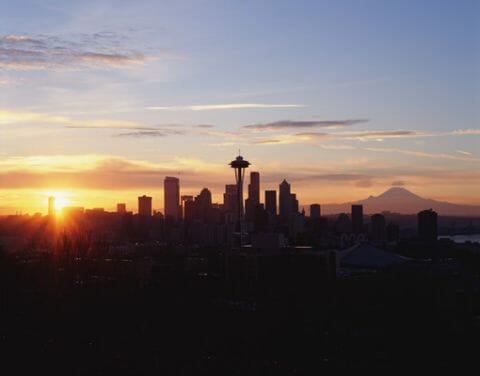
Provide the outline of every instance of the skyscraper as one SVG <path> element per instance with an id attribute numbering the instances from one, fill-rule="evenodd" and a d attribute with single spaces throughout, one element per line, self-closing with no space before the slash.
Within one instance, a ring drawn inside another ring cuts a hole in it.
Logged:
<path id="1" fill-rule="evenodd" d="M 279 211 L 280 217 L 284 220 L 288 220 L 292 211 L 292 202 L 290 188 L 290 184 L 284 179 L 279 186 Z"/>
<path id="2" fill-rule="evenodd" d="M 311 204 L 310 207 L 310 216 L 313 220 L 314 219 L 320 218 L 321 214 L 321 208 L 319 204 Z"/>
<path id="3" fill-rule="evenodd" d="M 351 208 L 352 231 L 353 233 L 358 234 L 363 233 L 363 205 L 352 205 Z"/>
<path id="4" fill-rule="evenodd" d="M 151 216 L 152 214 L 152 197 L 151 197 L 145 195 L 138 197 L 138 214 L 141 216 Z"/>
<path id="5" fill-rule="evenodd" d="M 177 219 L 181 217 L 180 212 L 180 192 L 179 179 L 175 177 L 165 177 L 164 182 L 164 207 L 165 217 L 171 217 Z"/>
<path id="6" fill-rule="evenodd" d="M 51 196 L 49 197 L 48 198 L 48 215 L 51 216 L 55 216 L 55 197 Z"/>
<path id="7" fill-rule="evenodd" d="M 371 240 L 374 241 L 378 242 L 385 241 L 386 239 L 386 222 L 385 217 L 381 214 L 375 214 L 370 217 L 371 222 L 370 224 L 371 230 Z"/>
<path id="8" fill-rule="evenodd" d="M 117 209 L 117 214 L 125 214 L 126 212 L 126 204 L 124 203 L 117 203 L 116 207 Z"/>
<path id="9" fill-rule="evenodd" d="M 437 218 L 437 213 L 431 209 L 427 210 L 423 210 L 417 214 L 418 234 L 421 240 L 428 242 L 436 242 L 438 233 Z"/>
<path id="10" fill-rule="evenodd" d="M 299 209 L 299 203 L 296 197 L 296 194 L 292 193 L 290 194 L 291 200 L 291 209 L 292 213 L 298 213 Z"/>
<path id="11" fill-rule="evenodd" d="M 250 183 L 248 186 L 248 197 L 246 201 L 245 210 L 245 216 L 247 221 L 252 221 L 254 217 L 255 209 L 260 202 L 260 176 L 258 172 L 250 172 Z"/>
<path id="12" fill-rule="evenodd" d="M 248 187 L 248 199 L 249 197 L 251 203 L 255 206 L 255 205 L 260 203 L 260 176 L 259 172 L 251 172 L 250 175 L 250 183 Z"/>
<path id="13" fill-rule="evenodd" d="M 194 197 L 191 195 L 182 195 L 181 198 L 181 216 L 184 220 L 185 219 L 187 218 L 186 213 L 186 208 L 188 204 L 186 203 L 192 202 L 193 204 Z"/>
<path id="14" fill-rule="evenodd" d="M 250 163 L 243 159 L 242 155 L 238 155 L 229 165 L 234 169 L 237 189 L 237 214 L 238 222 L 240 225 L 240 222 L 243 218 L 244 211 L 243 210 L 243 183 L 244 179 L 245 169 L 249 167 Z"/>
<path id="15" fill-rule="evenodd" d="M 266 190 L 265 193 L 265 207 L 266 211 L 272 214 L 276 215 L 277 211 L 277 207 L 276 192 L 275 190 Z"/>
<path id="16" fill-rule="evenodd" d="M 224 203 L 224 209 L 226 212 L 233 213 L 237 213 L 237 186 L 234 184 L 227 184 L 226 186 L 225 184 Z"/>

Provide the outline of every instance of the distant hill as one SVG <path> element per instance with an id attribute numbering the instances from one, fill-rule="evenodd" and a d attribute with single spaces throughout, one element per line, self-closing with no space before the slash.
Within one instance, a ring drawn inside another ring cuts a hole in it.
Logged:
<path id="1" fill-rule="evenodd" d="M 362 204 L 364 208 L 364 213 L 367 214 L 379 213 L 383 211 L 388 211 L 403 214 L 415 214 L 420 211 L 426 209 L 432 209 L 440 215 L 449 216 L 480 216 L 480 206 L 454 204 L 446 202 L 423 198 L 411 192 L 404 188 L 398 187 L 393 187 L 376 197 L 372 196 L 366 199 L 354 202 L 349 202 L 341 204 L 325 204 L 321 206 L 322 214 L 335 214 L 343 212 L 350 213 L 352 204 Z"/>

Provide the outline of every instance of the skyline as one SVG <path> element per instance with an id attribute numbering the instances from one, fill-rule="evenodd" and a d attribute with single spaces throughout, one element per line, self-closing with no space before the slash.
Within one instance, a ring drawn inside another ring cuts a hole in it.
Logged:
<path id="1" fill-rule="evenodd" d="M 50 192 L 63 192 L 75 204 L 114 208 L 117 203 L 146 194 L 161 202 L 164 178 L 171 175 L 181 179 L 182 194 L 197 194 L 204 186 L 212 190 L 213 200 L 220 203 L 225 185 L 235 182 L 227 164 L 239 148 L 262 177 L 262 191 L 276 189 L 284 177 L 293 186 L 302 206 L 314 203 L 342 203 L 380 194 L 392 186 L 403 186 L 425 197 L 462 204 L 480 204 L 480 153 L 479 3 L 474 1 L 439 1 L 384 3 L 379 1 L 301 2 L 245 2 L 227 5 L 220 2 L 124 2 L 102 1 L 74 3 L 24 1 L 12 4 L 0 1 L 0 214 L 43 211 Z"/>

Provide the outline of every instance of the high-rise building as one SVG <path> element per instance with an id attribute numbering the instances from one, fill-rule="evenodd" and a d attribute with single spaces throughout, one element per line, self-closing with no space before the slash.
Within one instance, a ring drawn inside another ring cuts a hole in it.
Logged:
<path id="1" fill-rule="evenodd" d="M 279 186 L 279 211 L 280 217 L 284 220 L 288 220 L 292 211 L 292 202 L 290 188 L 290 184 L 284 179 Z"/>
<path id="2" fill-rule="evenodd" d="M 292 213 L 298 213 L 299 211 L 299 203 L 296 197 L 296 194 L 292 193 L 290 194 L 291 200 L 291 209 Z"/>
<path id="3" fill-rule="evenodd" d="M 351 209 L 352 233 L 357 234 L 363 233 L 363 205 L 353 205 L 352 204 Z"/>
<path id="4" fill-rule="evenodd" d="M 266 190 L 265 193 L 265 207 L 266 211 L 272 214 L 276 215 L 277 211 L 277 207 L 276 192 L 275 190 Z"/>
<path id="5" fill-rule="evenodd" d="M 311 204 L 310 207 L 310 216 L 313 220 L 314 219 L 320 218 L 321 214 L 321 208 L 319 204 Z"/>
<path id="6" fill-rule="evenodd" d="M 224 199 L 224 210 L 229 213 L 237 213 L 237 186 L 234 184 L 227 184 L 225 187 L 225 192 L 223 197 Z"/>
<path id="7" fill-rule="evenodd" d="M 175 177 L 165 177 L 164 182 L 164 211 L 165 217 L 171 217 L 177 219 L 181 217 L 180 212 L 180 190 L 179 179 Z"/>
<path id="8" fill-rule="evenodd" d="M 141 216 L 151 216 L 152 214 L 152 197 L 151 197 L 145 195 L 138 197 L 138 214 Z"/>
<path id="9" fill-rule="evenodd" d="M 250 183 L 248 186 L 248 197 L 253 206 L 260 203 L 260 176 L 259 172 L 251 172 L 250 175 Z"/>
<path id="10" fill-rule="evenodd" d="M 51 196 L 49 197 L 48 198 L 48 215 L 51 216 L 55 216 L 55 197 Z"/>
<path id="11" fill-rule="evenodd" d="M 386 240 L 386 222 L 385 217 L 381 214 L 375 214 L 371 216 L 371 224 L 370 222 L 371 231 L 370 229 L 371 235 L 371 240 L 377 242 L 381 242 Z"/>
<path id="12" fill-rule="evenodd" d="M 248 197 L 245 203 L 245 216 L 247 221 L 253 221 L 254 217 L 255 209 L 260 202 L 260 176 L 258 172 L 250 172 L 250 183 L 248 186 Z"/>
<path id="13" fill-rule="evenodd" d="M 422 211 L 417 214 L 418 234 L 421 240 L 428 242 L 435 242 L 437 239 L 438 231 L 437 220 L 438 216 L 436 212 L 431 209 Z"/>
<path id="14" fill-rule="evenodd" d="M 204 221 L 208 221 L 209 217 L 212 207 L 212 196 L 210 190 L 206 188 L 203 188 L 199 195 L 196 196 L 194 203 L 195 203 L 194 208 L 195 213 L 194 214 L 195 218 Z"/>
<path id="15" fill-rule="evenodd" d="M 126 204 L 124 203 L 117 203 L 116 208 L 117 214 L 125 214 L 126 212 Z"/>
<path id="16" fill-rule="evenodd" d="M 187 204 L 188 202 L 192 202 L 194 201 L 194 197 L 191 195 L 182 195 L 181 198 L 181 217 L 184 219 L 186 219 L 186 210 Z"/>

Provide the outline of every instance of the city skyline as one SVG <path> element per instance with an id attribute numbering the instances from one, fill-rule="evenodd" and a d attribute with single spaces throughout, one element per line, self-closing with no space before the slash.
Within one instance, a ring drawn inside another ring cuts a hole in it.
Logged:
<path id="1" fill-rule="evenodd" d="M 405 187 L 424 197 L 461 204 L 480 205 L 479 140 L 480 82 L 478 44 L 478 1 L 431 1 L 384 4 L 378 1 L 300 2 L 291 1 L 231 4 L 212 2 L 165 2 L 143 1 L 141 6 L 129 2 L 89 1 L 74 4 L 55 1 L 12 3 L 0 1 L 0 214 L 45 212 L 47 198 L 56 195 L 58 204 L 113 208 L 126 200 L 127 207 L 136 207 L 136 197 L 145 193 L 159 201 L 163 195 L 163 180 L 167 175 L 182 180 L 182 194 L 195 195 L 205 186 L 211 190 L 214 202 L 221 202 L 225 184 L 235 183 L 225 163 L 240 149 L 262 176 L 262 191 L 276 189 L 284 178 L 293 186 L 302 207 L 315 203 L 344 203 L 378 195 L 393 186 Z"/>

